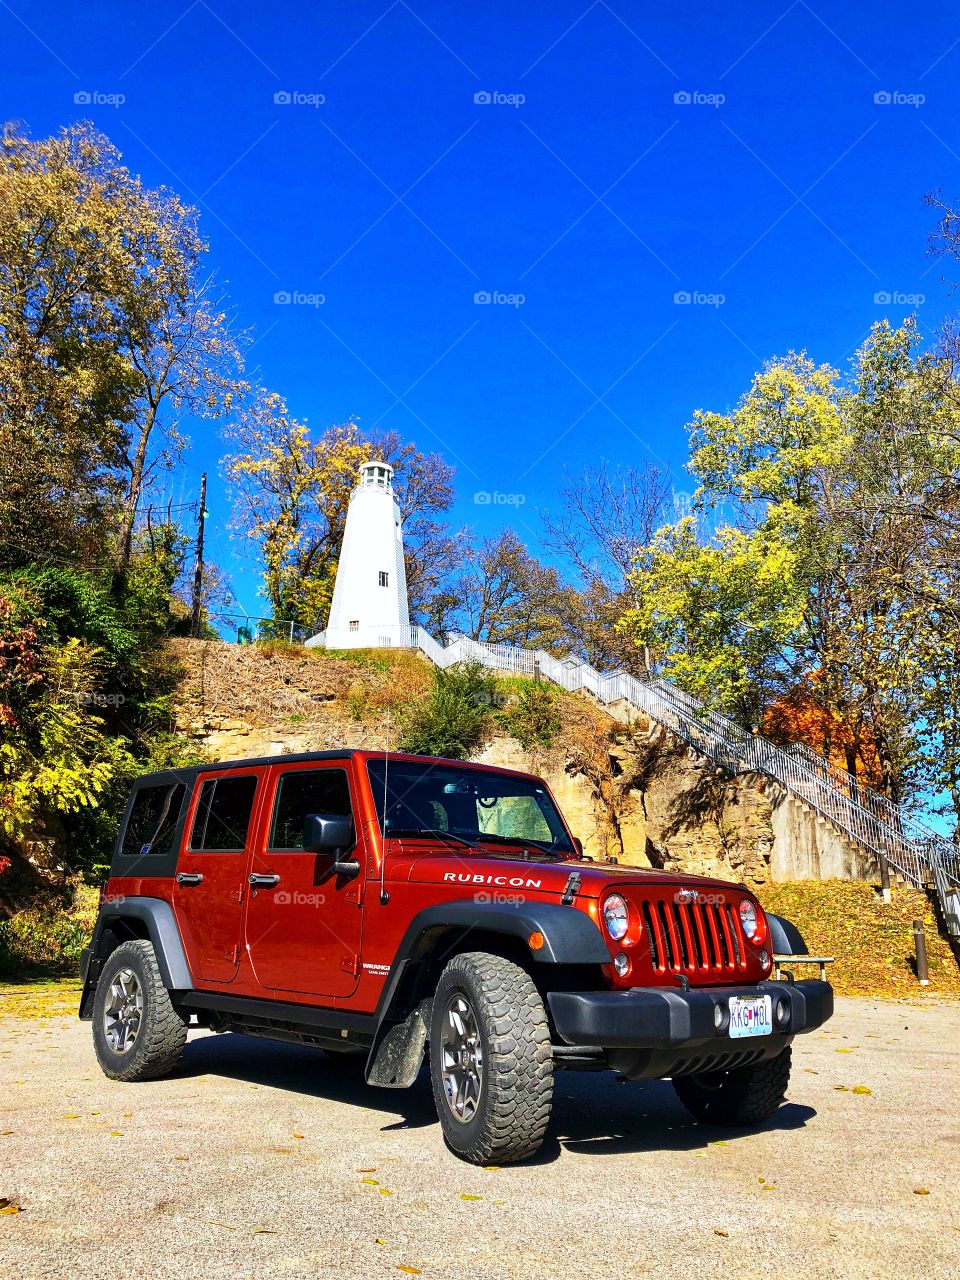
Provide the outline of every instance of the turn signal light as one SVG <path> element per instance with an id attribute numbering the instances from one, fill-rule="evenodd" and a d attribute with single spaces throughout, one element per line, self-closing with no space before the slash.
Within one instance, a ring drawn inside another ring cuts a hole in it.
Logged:
<path id="1" fill-rule="evenodd" d="M 545 944 L 545 938 L 541 931 L 533 931 L 528 938 L 528 944 L 532 950 L 539 950 L 543 948 Z"/>

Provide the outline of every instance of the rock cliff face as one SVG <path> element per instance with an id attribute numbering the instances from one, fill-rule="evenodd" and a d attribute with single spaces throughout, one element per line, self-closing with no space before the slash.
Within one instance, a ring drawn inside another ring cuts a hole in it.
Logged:
<path id="1" fill-rule="evenodd" d="M 688 873 L 712 875 L 759 885 L 769 879 L 773 837 L 770 802 L 764 793 L 765 779 L 752 775 L 733 778 L 718 773 L 660 726 L 642 721 L 631 727 L 611 726 L 603 755 L 595 751 L 587 761 L 580 750 L 525 752 L 513 739 L 493 738 L 479 758 L 485 762 L 539 773 L 549 784 L 575 833 L 583 839 L 585 852 L 596 857 L 615 857 L 623 863 Z"/>
<path id="2" fill-rule="evenodd" d="M 526 750 L 512 737 L 492 736 L 476 759 L 543 775 L 589 856 L 618 858 L 621 862 L 699 874 L 712 874 L 759 884 L 769 878 L 773 836 L 770 801 L 764 793 L 765 779 L 753 775 L 731 778 L 718 772 L 662 727 L 642 718 L 624 724 L 585 697 L 564 698 L 563 727 L 549 748 Z M 396 722 L 404 699 L 426 689 L 430 670 L 411 661 L 400 671 L 402 690 L 397 694 L 398 669 L 353 663 L 302 651 L 179 641 L 175 652 L 185 667 L 180 724 L 214 760 L 344 747 L 383 749 L 396 742 Z"/>

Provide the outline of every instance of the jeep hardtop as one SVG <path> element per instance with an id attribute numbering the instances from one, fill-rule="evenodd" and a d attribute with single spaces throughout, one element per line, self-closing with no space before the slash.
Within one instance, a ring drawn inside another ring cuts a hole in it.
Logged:
<path id="1" fill-rule="evenodd" d="M 363 1057 L 369 1084 L 400 1089 L 415 1083 L 426 1056 L 445 1140 L 457 1155 L 476 1163 L 517 1161 L 536 1153 L 548 1128 L 555 1069 L 612 1070 L 631 1080 L 669 1077 L 683 1103 L 699 1119 L 737 1125 L 759 1125 L 777 1111 L 787 1088 L 793 1037 L 820 1026 L 833 1012 L 832 988 L 824 980 L 774 980 L 774 954 L 807 952 L 795 927 L 764 910 L 747 887 L 712 879 L 630 868 L 586 858 L 543 780 L 517 771 L 429 757 L 344 750 L 236 761 L 142 776 L 132 787 L 90 945 L 84 951 L 80 1018 L 91 1020 L 96 1054 L 105 1074 L 122 1082 L 155 1078 L 173 1070 L 191 1026 L 258 1035 Z"/>

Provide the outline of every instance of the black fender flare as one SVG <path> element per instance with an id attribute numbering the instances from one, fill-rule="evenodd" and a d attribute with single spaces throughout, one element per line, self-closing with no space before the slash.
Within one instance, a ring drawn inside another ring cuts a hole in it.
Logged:
<path id="1" fill-rule="evenodd" d="M 151 897 L 132 896 L 116 898 L 102 907 L 97 919 L 90 945 L 84 953 L 84 986 L 80 1008 L 80 1018 L 92 1017 L 92 999 L 100 967 L 95 961 L 107 958 L 100 955 L 102 934 L 115 922 L 132 919 L 142 922 L 153 947 L 164 986 L 169 990 L 181 991 L 193 989 L 195 984 L 189 967 L 172 906 L 165 900 Z"/>
<path id="2" fill-rule="evenodd" d="M 425 908 L 413 917 L 398 948 L 376 1010 L 377 1025 L 366 1068 L 366 1081 L 388 1087 L 406 1087 L 415 1080 L 422 1057 L 425 1034 L 423 1002 L 408 999 L 403 986 L 413 970 L 429 956 L 440 935 L 460 928 L 465 936 L 476 929 L 523 941 L 532 963 L 547 965 L 610 965 L 611 955 L 598 926 L 582 909 L 548 902 L 530 901 L 517 904 L 481 904 L 471 900 L 458 900 Z M 410 1052 L 404 1044 L 384 1049 L 392 1061 L 401 1057 L 406 1066 L 399 1076 L 378 1059 L 385 1040 L 393 1033 L 391 1040 L 413 1035 L 419 1045 L 419 1052 Z M 528 940 L 533 932 L 543 935 L 543 946 L 531 949 Z"/>
<path id="3" fill-rule="evenodd" d="M 767 914 L 767 920 L 769 925 L 771 948 L 774 955 L 804 955 L 809 954 L 809 950 L 798 928 L 790 920 L 773 914 Z"/>

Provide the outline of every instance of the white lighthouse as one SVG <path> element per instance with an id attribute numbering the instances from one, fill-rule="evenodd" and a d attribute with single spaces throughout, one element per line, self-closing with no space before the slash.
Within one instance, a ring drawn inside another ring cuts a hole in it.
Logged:
<path id="1" fill-rule="evenodd" d="M 325 634 L 316 641 L 330 648 L 385 647 L 409 645 L 409 617 L 401 519 L 393 488 L 393 467 L 381 461 L 369 461 L 360 467 L 358 484 L 351 495 L 329 619 Z"/>

